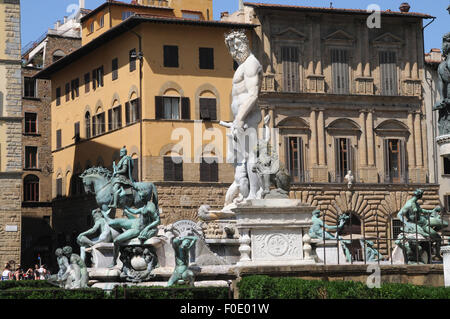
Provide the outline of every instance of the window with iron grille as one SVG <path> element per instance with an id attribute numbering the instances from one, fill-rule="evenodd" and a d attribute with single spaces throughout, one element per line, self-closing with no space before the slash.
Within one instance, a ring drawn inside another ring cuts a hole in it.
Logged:
<path id="1" fill-rule="evenodd" d="M 402 233 L 402 229 L 403 225 L 402 221 L 398 219 L 393 219 L 392 222 L 392 239 L 397 239 L 400 234 Z"/>
<path id="2" fill-rule="evenodd" d="M 398 90 L 397 79 L 397 60 L 395 52 L 387 51 L 383 51 L 379 53 L 380 57 L 381 85 L 382 95 L 397 95 Z"/>
<path id="3" fill-rule="evenodd" d="M 207 157 L 209 158 L 202 158 L 202 162 L 200 164 L 200 181 L 205 182 L 218 182 L 218 167 L 217 158 L 211 157 Z"/>
<path id="4" fill-rule="evenodd" d="M 349 65 L 348 50 L 342 49 L 332 49 L 331 52 L 332 74 L 332 81 L 333 93 L 338 94 L 349 94 Z"/>
<path id="5" fill-rule="evenodd" d="M 175 67 L 175 68 L 179 67 L 179 65 L 178 46 L 168 45 L 164 45 L 163 49 L 164 51 L 164 67 Z"/>
<path id="6" fill-rule="evenodd" d="M 33 146 L 26 146 L 25 149 L 25 168 L 28 169 L 33 169 L 37 168 L 37 154 L 38 148 Z"/>
<path id="7" fill-rule="evenodd" d="M 30 113 L 26 112 L 25 115 L 25 117 L 24 130 L 26 134 L 36 134 L 37 132 L 37 113 Z"/>
<path id="8" fill-rule="evenodd" d="M 199 48 L 199 65 L 200 69 L 214 69 L 214 49 L 212 48 Z"/>
<path id="9" fill-rule="evenodd" d="M 183 181 L 183 169 L 182 158 L 180 157 L 165 156 L 164 159 L 164 181 Z"/>
<path id="10" fill-rule="evenodd" d="M 201 98 L 199 99 L 200 105 L 200 119 L 209 121 L 213 121 L 217 120 L 217 100 L 214 98 Z"/>
<path id="11" fill-rule="evenodd" d="M 112 79 L 113 81 L 118 79 L 118 58 L 116 58 L 112 60 Z"/>
<path id="12" fill-rule="evenodd" d="M 301 137 L 291 136 L 289 137 L 285 137 L 286 153 L 286 166 L 288 169 L 293 183 L 300 183 L 305 181 L 304 161 L 303 156 L 304 158 L 303 149 L 303 142 Z"/>
<path id="13" fill-rule="evenodd" d="M 299 61 L 299 52 L 297 47 L 281 47 L 282 58 L 283 76 L 283 90 L 286 92 L 300 92 L 301 90 L 300 82 Z"/>
<path id="14" fill-rule="evenodd" d="M 24 77 L 24 97 L 34 98 L 37 97 L 36 91 L 37 91 L 37 80 L 31 77 Z"/>
<path id="15" fill-rule="evenodd" d="M 39 202 L 39 179 L 37 176 L 33 175 L 28 175 L 24 178 L 23 185 L 24 195 L 23 197 L 24 201 Z"/>

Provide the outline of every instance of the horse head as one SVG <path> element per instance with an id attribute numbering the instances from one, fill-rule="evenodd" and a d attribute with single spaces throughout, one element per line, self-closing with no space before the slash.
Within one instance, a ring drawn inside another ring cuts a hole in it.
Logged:
<path id="1" fill-rule="evenodd" d="M 101 167 L 93 167 L 84 171 L 79 177 L 82 178 L 85 192 L 87 194 L 94 194 L 98 192 L 98 190 L 111 180 L 113 174 L 108 169 Z"/>

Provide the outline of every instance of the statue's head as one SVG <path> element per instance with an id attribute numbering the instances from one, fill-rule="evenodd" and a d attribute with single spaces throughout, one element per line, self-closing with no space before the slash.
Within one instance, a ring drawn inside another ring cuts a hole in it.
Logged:
<path id="1" fill-rule="evenodd" d="M 120 150 L 120 156 L 122 157 L 126 155 L 127 155 L 127 150 L 125 146 Z"/>
<path id="2" fill-rule="evenodd" d="M 312 214 L 314 216 L 319 217 L 320 215 L 320 210 L 317 209 L 313 211 Z"/>
<path id="3" fill-rule="evenodd" d="M 421 199 L 424 193 L 424 191 L 420 189 L 418 189 L 414 192 L 414 196 L 418 198 L 419 199 Z"/>
<path id="4" fill-rule="evenodd" d="M 65 256 L 66 255 L 71 255 L 72 253 L 72 247 L 68 246 L 66 246 L 62 249 Z"/>
<path id="5" fill-rule="evenodd" d="M 55 255 L 58 257 L 62 256 L 63 255 L 63 251 L 62 248 L 57 248 L 55 251 Z"/>
<path id="6" fill-rule="evenodd" d="M 239 64 L 243 63 L 247 58 L 250 54 L 249 42 L 244 30 L 234 30 L 229 33 L 225 35 L 225 42 L 228 48 L 233 59 Z"/>
<path id="7" fill-rule="evenodd" d="M 92 211 L 92 216 L 94 220 L 98 219 L 103 217 L 103 215 L 100 208 L 98 208 Z"/>
<path id="8" fill-rule="evenodd" d="M 448 33 L 447 33 L 443 36 L 443 40 L 442 53 L 444 57 L 447 57 L 450 53 L 450 32 Z"/>

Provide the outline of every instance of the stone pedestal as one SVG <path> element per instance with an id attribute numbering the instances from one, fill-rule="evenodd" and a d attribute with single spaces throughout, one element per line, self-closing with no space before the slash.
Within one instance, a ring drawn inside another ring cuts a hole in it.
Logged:
<path id="1" fill-rule="evenodd" d="M 346 264 L 348 263 L 344 252 L 341 243 L 334 240 L 328 240 L 322 241 L 324 240 L 313 239 L 311 242 L 315 252 L 316 258 L 317 263 L 324 263 L 328 265 L 331 264 L 333 265 L 338 264 Z"/>
<path id="2" fill-rule="evenodd" d="M 85 249 L 86 253 L 90 253 L 92 257 L 92 268 L 106 268 L 110 266 L 113 260 L 113 243 L 100 243 Z M 117 261 L 119 267 L 122 267 L 122 264 L 119 258 Z"/>
<path id="3" fill-rule="evenodd" d="M 312 258 L 305 259 L 303 248 L 303 237 L 308 231 L 311 225 L 311 213 L 315 208 L 306 204 L 302 204 L 299 200 L 285 199 L 265 199 L 263 200 L 249 200 L 237 205 L 233 210 L 236 214 L 236 221 L 238 230 L 240 235 L 239 242 L 240 243 L 239 250 L 241 257 L 236 266 L 283 266 L 315 263 Z"/>
<path id="4" fill-rule="evenodd" d="M 444 279 L 445 287 L 450 287 L 450 246 L 445 246 L 441 247 L 441 252 L 443 256 L 443 261 L 444 275 Z"/>

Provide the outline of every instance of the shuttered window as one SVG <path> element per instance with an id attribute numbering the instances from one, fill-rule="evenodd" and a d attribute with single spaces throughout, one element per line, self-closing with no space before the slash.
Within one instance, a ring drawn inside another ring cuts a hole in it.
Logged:
<path id="1" fill-rule="evenodd" d="M 303 156 L 304 158 L 303 151 L 303 143 L 301 137 L 285 137 L 286 153 L 286 167 L 288 168 L 291 178 L 292 182 L 296 183 L 300 183 L 305 181 L 304 163 Z"/>
<path id="2" fill-rule="evenodd" d="M 71 98 L 72 100 L 79 96 L 79 80 L 78 78 L 71 81 Z"/>
<path id="3" fill-rule="evenodd" d="M 135 70 L 136 70 L 136 59 L 137 55 L 136 53 L 136 49 L 131 49 L 129 53 L 129 71 L 131 72 Z"/>
<path id="4" fill-rule="evenodd" d="M 397 60 L 395 52 L 387 51 L 383 51 L 379 53 L 380 57 L 381 82 L 382 95 L 397 95 L 398 90 L 397 79 Z"/>
<path id="5" fill-rule="evenodd" d="M 333 85 L 333 93 L 338 94 L 349 94 L 349 72 L 348 51 L 344 49 L 332 49 L 331 52 L 332 71 Z"/>
<path id="6" fill-rule="evenodd" d="M 283 77 L 283 88 L 285 92 L 300 92 L 301 89 L 300 86 L 299 57 L 298 47 L 282 47 L 281 50 L 282 55 Z"/>
<path id="7" fill-rule="evenodd" d="M 62 145 L 62 134 L 61 129 L 60 129 L 56 131 L 56 149 L 60 149 Z"/>
<path id="8" fill-rule="evenodd" d="M 76 122 L 75 124 L 74 122 L 74 137 L 75 143 L 79 142 L 80 140 L 80 122 Z"/>
<path id="9" fill-rule="evenodd" d="M 350 138 L 336 138 L 335 140 L 336 172 L 336 176 L 335 181 L 340 183 L 344 182 L 344 178 L 347 174 L 349 170 L 353 170 L 353 150 L 351 144 Z"/>
<path id="10" fill-rule="evenodd" d="M 108 130 L 114 130 L 122 127 L 122 112 L 120 104 L 119 106 L 115 107 L 112 109 L 108 110 Z"/>
<path id="11" fill-rule="evenodd" d="M 85 117 L 85 131 L 86 137 L 87 139 L 91 137 L 91 125 L 90 121 L 91 121 L 90 113 L 88 112 L 86 112 Z"/>
<path id="12" fill-rule="evenodd" d="M 184 119 L 190 119 L 190 99 L 186 97 L 178 98 L 180 97 L 175 97 L 155 96 L 155 115 L 156 119 L 169 119 L 173 120 Z"/>
<path id="13" fill-rule="evenodd" d="M 182 159 L 181 157 L 177 157 L 165 156 L 164 159 L 164 181 L 183 181 L 183 168 Z"/>
<path id="14" fill-rule="evenodd" d="M 112 60 L 112 79 L 113 81 L 118 79 L 118 58 L 116 58 Z"/>
<path id="15" fill-rule="evenodd" d="M 58 178 L 57 180 L 56 178 L 56 196 L 58 197 L 62 197 L 63 193 L 62 180 L 62 178 Z"/>
<path id="16" fill-rule="evenodd" d="M 85 92 L 86 93 L 88 93 L 90 90 L 90 73 L 86 73 L 84 76 Z"/>
<path id="17" fill-rule="evenodd" d="M 384 142 L 385 164 L 385 182 L 392 183 L 402 183 L 406 182 L 405 170 L 406 164 L 405 144 L 403 140 L 397 139 L 386 139 Z"/>
<path id="18" fill-rule="evenodd" d="M 200 119 L 209 121 L 216 120 L 217 120 L 217 102 L 215 98 L 200 98 Z"/>
<path id="19" fill-rule="evenodd" d="M 70 83 L 66 83 L 65 88 L 65 97 L 66 97 L 65 99 L 67 103 L 70 99 Z"/>
<path id="20" fill-rule="evenodd" d="M 179 63 L 178 46 L 165 45 L 163 48 L 164 54 L 164 67 L 179 67 Z"/>
<path id="21" fill-rule="evenodd" d="M 218 167 L 217 158 L 214 158 L 210 157 L 206 159 L 202 157 L 202 161 L 200 164 L 200 181 L 205 182 L 218 182 Z"/>
<path id="22" fill-rule="evenodd" d="M 200 69 L 214 69 L 214 49 L 212 48 L 199 48 L 199 65 Z"/>
<path id="23" fill-rule="evenodd" d="M 57 88 L 56 89 L 56 106 L 59 106 L 61 103 L 61 88 L 59 87 Z"/>

